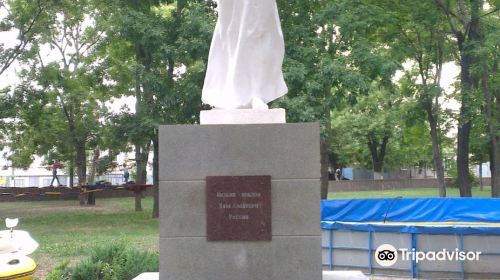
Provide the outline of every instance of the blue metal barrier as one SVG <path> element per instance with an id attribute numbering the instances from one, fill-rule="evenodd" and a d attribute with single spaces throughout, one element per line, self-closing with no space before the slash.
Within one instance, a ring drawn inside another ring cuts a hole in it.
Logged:
<path id="1" fill-rule="evenodd" d="M 333 241 L 336 233 L 343 230 L 335 229 L 327 229 L 328 240 L 326 241 L 327 246 L 321 246 L 328 251 L 328 257 L 322 265 L 330 270 L 335 270 L 336 266 L 341 266 L 342 268 L 359 269 L 363 269 L 368 274 L 373 274 L 374 267 L 372 262 L 376 248 L 373 248 L 373 231 L 367 231 L 368 247 L 357 247 L 335 246 Z M 366 266 L 352 265 L 337 265 L 334 261 L 334 253 L 343 250 L 353 250 L 366 252 L 368 259 Z M 391 268 L 391 270 L 397 270 L 406 271 L 406 276 L 413 278 L 418 278 L 422 272 L 443 272 L 436 270 L 422 270 L 419 266 L 415 259 L 413 259 L 410 266 L 406 269 L 395 268 Z M 409 244 L 408 251 L 414 250 L 419 251 L 417 240 L 418 233 L 408 234 L 409 238 L 408 243 Z M 459 279 L 465 279 L 466 273 L 464 266 L 464 260 L 460 261 L 460 270 L 448 270 L 447 272 L 455 273 L 459 275 Z M 464 234 L 458 234 L 457 236 L 460 242 L 459 250 L 464 251 Z M 481 256 L 500 256 L 499 250 L 494 252 L 481 252 Z M 377 273 L 381 275 L 389 275 L 382 273 Z M 480 236 L 479 234 L 474 236 Z"/>
<path id="2" fill-rule="evenodd" d="M 413 278 L 435 276 L 440 277 L 463 279 L 477 275 L 491 279 L 500 279 L 500 264 L 500 249 L 500 199 L 448 199 L 367 199 L 322 201 L 323 259 L 323 267 L 330 270 L 343 269 L 355 269 L 371 275 L 404 276 Z M 380 244 L 391 244 L 391 241 L 399 242 L 397 249 L 427 253 L 431 251 L 437 252 L 441 249 L 464 251 L 479 251 L 474 248 L 482 248 L 480 261 L 453 259 L 438 265 L 428 262 L 417 262 L 415 258 L 407 259 L 392 267 L 386 268 L 375 263 L 375 251 Z"/>

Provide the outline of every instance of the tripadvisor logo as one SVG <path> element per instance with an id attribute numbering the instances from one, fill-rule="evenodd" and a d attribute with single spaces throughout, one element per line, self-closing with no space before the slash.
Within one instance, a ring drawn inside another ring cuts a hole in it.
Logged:
<path id="1" fill-rule="evenodd" d="M 396 262 L 398 257 L 398 253 L 395 247 L 389 244 L 382 244 L 376 249 L 375 254 L 375 259 L 378 264 L 384 267 L 388 267 L 394 265 Z"/>
<path id="2" fill-rule="evenodd" d="M 437 251 L 416 251 L 414 247 L 410 250 L 403 248 L 399 249 L 399 251 L 393 246 L 389 244 L 382 244 L 375 250 L 375 260 L 380 266 L 387 267 L 394 265 L 398 259 L 398 254 L 402 261 L 412 260 L 417 263 L 421 261 L 462 261 L 466 260 L 471 261 L 478 261 L 482 252 L 478 251 L 461 251 L 457 249 L 451 251 L 444 249 Z"/>

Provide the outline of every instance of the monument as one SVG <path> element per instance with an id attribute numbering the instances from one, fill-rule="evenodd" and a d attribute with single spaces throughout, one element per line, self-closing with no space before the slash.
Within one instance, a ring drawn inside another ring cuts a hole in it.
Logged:
<path id="1" fill-rule="evenodd" d="M 278 10 L 275 0 L 218 0 L 218 18 L 212 40 L 204 86 L 202 93 L 202 102 L 221 109 L 267 109 L 267 103 L 286 94 L 287 90 L 282 73 L 282 64 L 284 56 L 284 42 L 278 15 Z"/>
<path id="2" fill-rule="evenodd" d="M 207 124 L 280 123 L 285 123 L 285 109 L 268 109 L 268 103 L 286 94 L 287 90 L 282 71 L 282 64 L 285 50 L 283 36 L 279 20 L 278 11 L 275 0 L 242 0 L 236 1 L 218 0 L 218 19 L 213 36 L 209 55 L 206 75 L 202 95 L 202 101 L 213 106 L 214 110 L 200 112 L 200 124 Z"/>
<path id="3" fill-rule="evenodd" d="M 200 125 L 160 126 L 160 280 L 216 279 L 221 280 L 260 280 L 285 279 L 290 280 L 321 279 L 320 178 L 319 127 L 317 123 L 285 123 L 285 109 L 268 109 L 267 103 L 285 94 L 287 90 L 281 69 L 284 53 L 283 39 L 275 0 L 218 0 L 218 19 L 211 46 L 202 100 L 215 108 L 200 113 Z"/>

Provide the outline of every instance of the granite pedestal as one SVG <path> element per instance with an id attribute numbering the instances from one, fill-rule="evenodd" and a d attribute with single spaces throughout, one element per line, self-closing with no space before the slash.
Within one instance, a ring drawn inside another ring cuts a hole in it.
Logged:
<path id="1" fill-rule="evenodd" d="M 318 280 L 322 278 L 321 260 L 320 195 L 319 125 L 315 123 L 292 124 L 201 125 L 160 126 L 160 280 L 189 280 L 193 279 L 222 280 Z M 258 176 L 271 175 L 271 241 L 207 241 L 206 176 Z"/>

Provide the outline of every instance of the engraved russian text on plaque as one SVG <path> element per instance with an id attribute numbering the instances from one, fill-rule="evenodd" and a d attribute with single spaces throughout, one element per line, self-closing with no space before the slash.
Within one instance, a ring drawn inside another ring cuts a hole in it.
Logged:
<path id="1" fill-rule="evenodd" d="M 271 240 L 271 176 L 207 176 L 206 181 L 207 233 L 207 240 L 211 241 L 232 240 L 248 241 L 267 240 Z"/>

